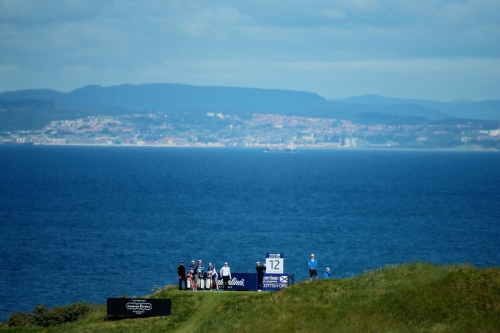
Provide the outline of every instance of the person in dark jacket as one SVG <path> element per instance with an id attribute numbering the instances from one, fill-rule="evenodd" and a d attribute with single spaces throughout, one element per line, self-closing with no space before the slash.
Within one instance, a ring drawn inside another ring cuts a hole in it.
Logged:
<path id="1" fill-rule="evenodd" d="M 266 266 L 265 265 L 261 265 L 260 262 L 257 262 L 256 264 L 256 268 L 258 280 L 258 289 L 259 293 L 263 288 L 263 284 L 264 272 L 266 270 Z"/>
<path id="2" fill-rule="evenodd" d="M 179 290 L 182 290 L 182 283 L 184 280 L 184 288 L 186 291 L 187 287 L 186 272 L 185 268 L 184 263 L 183 261 L 180 261 L 180 265 L 179 265 L 177 270 L 179 282 Z"/>

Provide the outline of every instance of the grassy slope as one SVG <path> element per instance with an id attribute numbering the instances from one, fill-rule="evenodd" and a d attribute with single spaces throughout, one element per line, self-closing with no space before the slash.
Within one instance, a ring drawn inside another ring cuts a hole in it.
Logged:
<path id="1" fill-rule="evenodd" d="M 130 319 L 105 322 L 106 305 L 93 306 L 92 311 L 87 317 L 77 322 L 50 328 L 29 328 L 19 329 L 0 327 L 0 331 L 47 332 L 248 332 L 461 332 L 500 332 L 500 268 L 477 269 L 470 266 L 436 266 L 428 264 L 408 264 L 406 265 L 390 266 L 355 277 L 341 280 L 330 279 L 312 283 L 302 282 L 280 292 L 182 292 L 170 287 L 160 291 L 151 296 L 157 298 L 171 298 L 173 305 L 172 316 L 142 319 Z"/>

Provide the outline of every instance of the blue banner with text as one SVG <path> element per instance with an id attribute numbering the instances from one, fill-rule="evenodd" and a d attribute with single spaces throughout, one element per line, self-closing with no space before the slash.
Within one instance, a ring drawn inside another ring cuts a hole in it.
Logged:
<path id="1" fill-rule="evenodd" d="M 267 291 L 276 290 L 278 290 L 286 288 L 292 283 L 288 274 L 266 274 L 264 275 L 263 284 L 263 289 Z"/>
<path id="2" fill-rule="evenodd" d="M 232 291 L 239 290 L 257 290 L 257 273 L 232 273 L 228 285 L 228 290 Z M 222 277 L 218 281 L 219 285 L 219 289 L 222 289 L 223 283 Z"/>

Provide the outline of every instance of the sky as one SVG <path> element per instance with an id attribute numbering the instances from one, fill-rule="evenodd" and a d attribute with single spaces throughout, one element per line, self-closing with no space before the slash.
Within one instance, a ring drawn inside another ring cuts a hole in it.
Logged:
<path id="1" fill-rule="evenodd" d="M 304 1 L 286 0 L 206 0 L 200 1 L 178 0 L 0 0 L 0 92 L 25 89 L 49 88 L 65 92 L 91 84 L 106 86 L 123 84 L 176 83 L 204 86 L 228 86 L 294 90 L 314 92 L 330 100 L 366 94 L 374 94 L 391 97 L 447 101 L 463 99 L 476 100 L 500 99 L 500 0 L 339 0 L 335 1 L 317 0 Z"/>

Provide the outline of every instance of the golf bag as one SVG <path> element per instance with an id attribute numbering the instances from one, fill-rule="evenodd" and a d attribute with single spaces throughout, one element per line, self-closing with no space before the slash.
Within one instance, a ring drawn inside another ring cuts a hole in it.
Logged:
<path id="1" fill-rule="evenodd" d="M 205 287 L 207 290 L 211 290 L 212 288 L 212 278 L 211 274 L 207 274 L 206 281 L 206 283 Z"/>
<path id="2" fill-rule="evenodd" d="M 201 271 L 199 274 L 198 281 L 198 289 L 202 289 L 201 290 L 205 289 L 205 282 L 204 275 Z"/>
<path id="3" fill-rule="evenodd" d="M 192 277 L 190 272 L 188 271 L 186 279 L 186 283 L 187 289 L 192 289 L 193 285 L 192 287 Z"/>

